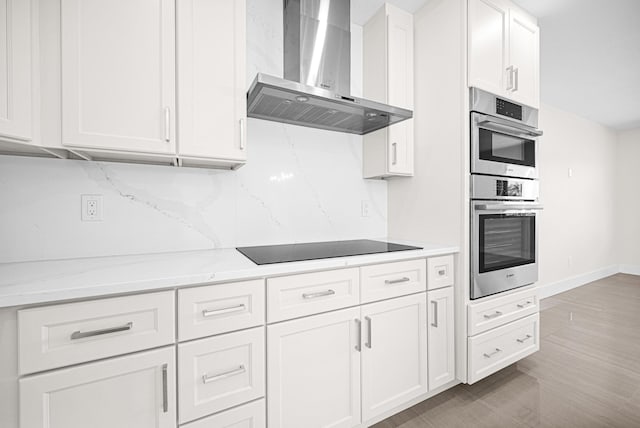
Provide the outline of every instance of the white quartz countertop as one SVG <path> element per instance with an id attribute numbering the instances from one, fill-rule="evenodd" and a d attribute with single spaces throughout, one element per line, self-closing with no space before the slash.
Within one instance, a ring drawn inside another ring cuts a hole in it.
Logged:
<path id="1" fill-rule="evenodd" d="M 459 252 L 459 247 L 388 239 L 383 239 L 390 242 L 419 246 L 424 249 L 386 253 L 264 265 L 257 265 L 233 248 L 154 254 L 88 258 L 0 264 L 0 308 L 66 300 L 163 289 L 274 276 L 400 260 L 427 257 Z"/>

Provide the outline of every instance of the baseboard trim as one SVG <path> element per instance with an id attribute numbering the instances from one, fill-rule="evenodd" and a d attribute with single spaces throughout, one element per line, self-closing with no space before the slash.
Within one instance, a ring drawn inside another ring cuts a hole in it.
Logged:
<path id="1" fill-rule="evenodd" d="M 636 265 L 629 265 L 621 264 L 619 267 L 619 272 L 621 273 L 635 275 L 640 275 L 640 266 Z"/>
<path id="2" fill-rule="evenodd" d="M 617 265 L 613 265 L 583 274 L 578 275 L 562 280 L 541 286 L 538 287 L 540 299 L 552 296 L 572 289 L 586 284 L 615 274 L 621 272 L 621 266 Z M 634 274 L 640 274 L 640 267 L 634 267 L 639 270 Z M 633 266 L 629 266 L 629 268 L 633 268 Z"/>

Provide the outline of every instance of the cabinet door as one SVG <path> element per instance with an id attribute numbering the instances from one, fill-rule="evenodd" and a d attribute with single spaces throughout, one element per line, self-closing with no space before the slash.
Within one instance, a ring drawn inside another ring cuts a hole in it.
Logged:
<path id="1" fill-rule="evenodd" d="M 0 136 L 21 140 L 30 140 L 32 136 L 31 127 L 31 90 L 32 66 L 31 57 L 32 53 L 31 40 L 32 23 L 31 8 L 31 0 L 0 0 Z"/>
<path id="2" fill-rule="evenodd" d="M 449 287 L 427 292 L 429 317 L 428 326 L 428 371 L 429 389 L 433 390 L 455 379 L 454 321 L 454 294 L 453 287 Z"/>
<path id="3" fill-rule="evenodd" d="M 360 308 L 351 308 L 325 314 L 318 315 L 268 326 L 267 330 L 268 426 L 272 428 L 318 428 L 322 427 L 345 428 L 356 426 L 360 423 L 360 352 L 358 351 L 360 339 L 358 321 L 360 314 Z"/>
<path id="4" fill-rule="evenodd" d="M 424 292 L 413 295 L 362 306 L 362 342 L 362 416 L 365 421 L 427 392 L 427 356 L 426 297 Z"/>
<path id="5" fill-rule="evenodd" d="M 106 360 L 99 362 L 22 378 L 20 382 L 20 419 L 22 428 L 164 428 L 175 427 L 176 416 L 175 409 L 175 368 L 174 347 Z"/>
<path id="6" fill-rule="evenodd" d="M 61 18 L 62 22 L 62 77 L 63 145 L 149 153 L 175 153 L 175 6 L 173 0 L 62 0 Z"/>
<path id="7" fill-rule="evenodd" d="M 178 40 L 179 138 L 179 152 L 180 156 L 242 160 L 246 159 L 245 128 L 246 124 L 246 96 L 245 79 L 246 28 L 245 0 L 178 0 Z"/>
<path id="8" fill-rule="evenodd" d="M 480 88 L 498 95 L 506 96 L 506 81 L 509 74 L 507 66 L 508 39 L 507 35 L 508 25 L 508 5 L 498 0 L 469 0 L 468 20 L 469 24 L 469 51 L 468 76 L 469 86 Z"/>
<path id="9" fill-rule="evenodd" d="M 395 175 L 412 175 L 414 168 L 414 161 L 413 150 L 414 144 L 413 119 L 409 119 L 402 122 L 390 126 L 387 130 L 388 140 L 388 171 Z"/>
<path id="10" fill-rule="evenodd" d="M 510 9 L 510 19 L 509 32 L 510 36 L 509 49 L 510 57 L 509 62 L 514 68 L 515 78 L 511 98 L 522 103 L 535 108 L 539 108 L 539 28 L 530 18 L 515 9 Z"/>

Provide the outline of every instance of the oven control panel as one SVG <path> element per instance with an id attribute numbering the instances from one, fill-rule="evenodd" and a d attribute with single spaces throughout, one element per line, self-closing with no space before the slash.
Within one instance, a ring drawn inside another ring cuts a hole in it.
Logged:
<path id="1" fill-rule="evenodd" d="M 522 120 L 522 106 L 510 102 L 496 97 L 496 114 L 519 120 Z"/>
<path id="2" fill-rule="evenodd" d="M 519 181 L 501 180 L 496 180 L 496 196 L 508 197 L 522 197 L 523 195 L 522 191 L 523 183 Z"/>

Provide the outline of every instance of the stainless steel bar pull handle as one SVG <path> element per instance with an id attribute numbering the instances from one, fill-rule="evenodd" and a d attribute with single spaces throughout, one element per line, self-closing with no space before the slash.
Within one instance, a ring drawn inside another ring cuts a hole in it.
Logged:
<path id="1" fill-rule="evenodd" d="M 517 304 L 517 307 L 520 308 L 524 308 L 532 304 L 532 302 L 530 301 L 528 301 L 523 304 Z"/>
<path id="2" fill-rule="evenodd" d="M 240 150 L 244 150 L 245 148 L 245 119 L 243 118 L 239 120 L 240 134 L 240 139 L 239 146 Z"/>
<path id="3" fill-rule="evenodd" d="M 305 299 L 312 299 L 327 296 L 334 295 L 336 294 L 334 290 L 330 289 L 327 289 L 329 290 L 319 292 L 309 293 L 303 293 L 302 296 Z"/>
<path id="4" fill-rule="evenodd" d="M 434 300 L 434 301 L 430 302 L 433 304 L 434 310 L 434 320 L 431 324 L 431 326 L 438 328 L 438 302 Z"/>
<path id="5" fill-rule="evenodd" d="M 96 336 L 109 334 L 131 330 L 133 326 L 133 322 L 129 322 L 122 326 L 115 327 L 96 330 L 84 332 L 78 331 L 73 332 L 70 336 L 71 340 L 75 340 L 83 338 Z"/>
<path id="6" fill-rule="evenodd" d="M 389 280 L 385 280 L 385 284 L 390 285 L 407 282 L 411 281 L 409 277 L 403 277 L 399 279 Z"/>
<path id="7" fill-rule="evenodd" d="M 502 312 L 498 311 L 495 311 L 493 314 L 489 315 L 485 314 L 484 317 L 486 319 L 492 319 L 498 317 L 502 315 Z"/>
<path id="8" fill-rule="evenodd" d="M 366 316 L 365 319 L 367 322 L 367 341 L 365 342 L 365 346 L 371 349 L 372 347 L 372 321 L 370 317 Z"/>
<path id="9" fill-rule="evenodd" d="M 503 351 L 499 348 L 495 348 L 495 351 L 494 351 L 490 353 L 485 353 L 483 354 L 485 358 L 490 358 L 495 355 Z"/>
<path id="10" fill-rule="evenodd" d="M 513 66 L 510 66 L 506 68 L 507 73 L 508 71 L 508 77 L 507 79 L 508 81 L 506 90 L 512 90 L 514 84 L 513 81 Z"/>
<path id="11" fill-rule="evenodd" d="M 240 366 L 234 369 L 214 375 L 210 376 L 206 374 L 202 376 L 202 380 L 203 384 L 205 384 L 222 379 L 230 377 L 236 375 L 244 373 L 246 370 L 244 365 L 240 365 Z"/>
<path id="12" fill-rule="evenodd" d="M 397 143 L 392 143 L 392 164 L 395 165 L 397 164 Z"/>
<path id="13" fill-rule="evenodd" d="M 518 91 L 519 83 L 519 68 L 515 68 L 514 70 L 515 78 L 513 92 L 514 92 Z"/>
<path id="14" fill-rule="evenodd" d="M 168 365 L 166 364 L 165 363 L 162 367 L 162 374 L 163 396 L 162 400 L 163 411 L 164 413 L 168 412 L 168 372 L 167 374 L 168 369 Z"/>
<path id="15" fill-rule="evenodd" d="M 231 313 L 243 311 L 247 308 L 245 304 L 241 304 L 236 306 L 228 307 L 217 309 L 206 309 L 202 311 L 202 317 L 208 317 L 216 315 L 226 314 Z"/>
<path id="16" fill-rule="evenodd" d="M 532 336 L 528 334 L 523 338 L 521 339 L 516 339 L 518 343 L 523 343 L 528 340 L 532 338 Z"/>
<path id="17" fill-rule="evenodd" d="M 164 112 L 164 137 L 166 142 L 170 142 L 170 109 L 169 107 L 165 107 Z"/>
<path id="18" fill-rule="evenodd" d="M 361 340 L 362 328 L 361 321 L 362 320 L 358 319 L 353 320 L 355 321 L 357 328 L 357 340 L 355 348 L 358 352 L 361 352 Z"/>

